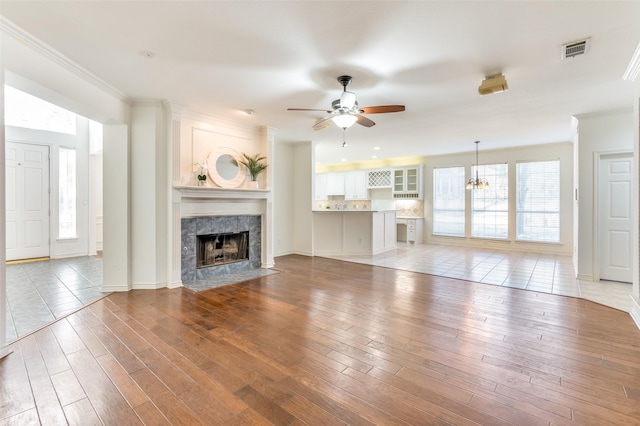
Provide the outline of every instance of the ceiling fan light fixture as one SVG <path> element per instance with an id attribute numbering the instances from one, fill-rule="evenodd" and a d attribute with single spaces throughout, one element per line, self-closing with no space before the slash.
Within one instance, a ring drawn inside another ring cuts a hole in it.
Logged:
<path id="1" fill-rule="evenodd" d="M 508 85 L 505 76 L 501 74 L 492 76 L 486 78 L 482 82 L 478 89 L 479 95 L 486 95 L 490 94 L 503 92 L 508 91 Z"/>
<path id="2" fill-rule="evenodd" d="M 345 108 L 350 110 L 353 109 L 356 104 L 356 97 L 355 93 L 351 92 L 345 90 L 341 95 L 340 100 L 340 106 L 341 108 Z"/>
<path id="3" fill-rule="evenodd" d="M 346 129 L 352 126 L 357 121 L 357 117 L 353 115 L 346 113 L 342 113 L 338 115 L 335 115 L 332 119 L 335 124 L 339 127 L 343 129 Z"/>

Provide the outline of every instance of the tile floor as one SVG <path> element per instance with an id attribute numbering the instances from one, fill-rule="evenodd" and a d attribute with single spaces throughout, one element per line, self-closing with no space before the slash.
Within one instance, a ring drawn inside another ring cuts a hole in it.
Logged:
<path id="1" fill-rule="evenodd" d="M 490 249 L 449 246 L 445 245 L 399 243 L 398 249 L 373 256 L 331 256 L 336 259 L 454 278 L 489 284 L 568 296 L 579 297 L 629 312 L 631 308 L 632 285 L 627 283 L 582 281 L 575 278 L 571 256 L 523 252 L 505 251 Z"/>
<path id="2" fill-rule="evenodd" d="M 102 259 L 94 256 L 39 261 L 6 265 L 7 323 L 6 340 L 9 342 L 32 332 L 53 321 L 97 300 L 107 294 L 101 292 L 103 277 Z"/>
<path id="3" fill-rule="evenodd" d="M 415 245 L 400 243 L 396 250 L 373 256 L 333 256 L 337 259 L 466 280 L 556 294 L 583 298 L 629 312 L 631 307 L 631 284 L 608 282 L 597 282 L 579 281 L 574 278 L 571 257 L 545 254 L 512 252 L 489 249 L 469 248 L 428 244 Z M 91 256 L 83 257 L 7 265 L 7 343 L 30 333 L 63 316 L 97 300 L 108 293 L 101 293 L 102 277 L 102 258 Z M 214 282 L 197 282 L 184 285 L 196 291 L 253 278 L 244 275 L 224 278 Z M 275 271 L 259 270 L 267 274 Z"/>

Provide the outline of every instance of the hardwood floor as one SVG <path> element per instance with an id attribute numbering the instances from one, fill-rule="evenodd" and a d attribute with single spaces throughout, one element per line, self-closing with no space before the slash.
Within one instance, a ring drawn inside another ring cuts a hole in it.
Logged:
<path id="1" fill-rule="evenodd" d="M 368 425 L 481 424 L 490 425 L 513 424 L 567 425 L 640 424 L 640 334 L 629 314 L 585 300 L 327 259 L 291 255 L 275 259 L 280 273 L 237 284 L 195 293 L 187 288 L 137 291 L 111 295 L 10 345 L 15 352 L 0 362 L 0 424 L 185 424 Z"/>

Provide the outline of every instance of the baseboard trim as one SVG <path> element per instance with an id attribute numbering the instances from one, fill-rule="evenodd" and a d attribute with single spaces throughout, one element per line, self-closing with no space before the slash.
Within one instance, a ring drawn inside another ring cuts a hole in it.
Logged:
<path id="1" fill-rule="evenodd" d="M 582 274 L 578 274 L 577 277 L 578 280 L 588 281 L 593 282 L 593 276 L 591 275 Z"/>
<path id="2" fill-rule="evenodd" d="M 640 298 L 632 297 L 632 303 L 631 307 L 630 314 L 636 325 L 640 330 Z"/>
<path id="3" fill-rule="evenodd" d="M 183 284 L 181 280 L 179 281 L 170 282 L 167 286 L 167 288 L 172 289 L 183 287 Z"/>
<path id="4" fill-rule="evenodd" d="M 4 349 L 0 349 L 0 360 L 1 360 L 6 357 L 12 353 L 13 353 L 13 350 L 6 348 L 2 348 Z"/>
<path id="5" fill-rule="evenodd" d="M 102 292 L 108 292 L 106 293 L 115 292 L 125 292 L 131 290 L 127 285 L 103 285 L 102 288 Z"/>
<path id="6" fill-rule="evenodd" d="M 156 290 L 158 289 L 167 287 L 167 283 L 139 283 L 131 285 L 131 290 Z"/>

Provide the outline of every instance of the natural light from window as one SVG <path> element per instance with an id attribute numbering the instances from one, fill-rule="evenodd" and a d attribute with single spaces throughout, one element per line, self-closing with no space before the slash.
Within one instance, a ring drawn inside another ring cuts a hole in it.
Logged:
<path id="1" fill-rule="evenodd" d="M 508 164 L 491 164 L 472 167 L 472 176 L 476 176 L 476 167 L 480 178 L 485 178 L 490 184 L 488 188 L 472 190 L 472 236 L 479 238 L 504 239 L 508 238 Z"/>
<path id="2" fill-rule="evenodd" d="M 33 129 L 76 135 L 76 114 L 46 101 L 9 86 L 5 85 L 4 89 L 5 103 L 5 125 Z"/>
<path id="3" fill-rule="evenodd" d="M 558 160 L 553 161 L 523 162 L 516 164 L 517 195 L 516 208 L 516 239 L 523 241 L 548 242 L 560 242 L 560 164 Z"/>
<path id="4" fill-rule="evenodd" d="M 447 167 L 433 169 L 433 235 L 459 236 L 465 237 L 465 167 Z"/>
<path id="5" fill-rule="evenodd" d="M 72 239 L 77 237 L 76 214 L 76 150 L 68 148 L 60 148 L 59 153 L 59 220 L 58 239 Z"/>

